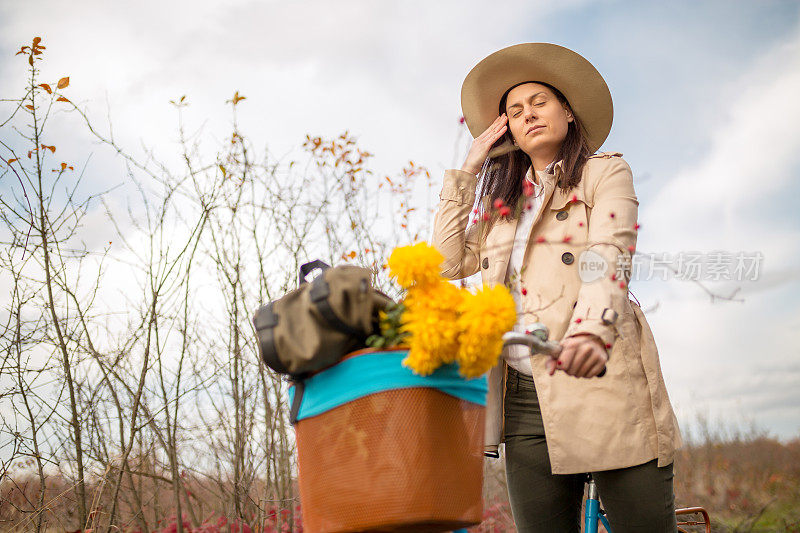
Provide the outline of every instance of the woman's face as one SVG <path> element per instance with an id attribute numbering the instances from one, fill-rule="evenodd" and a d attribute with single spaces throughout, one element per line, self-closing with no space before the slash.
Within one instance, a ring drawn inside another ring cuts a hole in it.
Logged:
<path id="1" fill-rule="evenodd" d="M 509 130 L 517 145 L 535 161 L 540 160 L 547 164 L 554 159 L 567 134 L 569 122 L 573 122 L 573 115 L 557 98 L 547 86 L 531 82 L 514 87 L 508 94 L 506 104 Z"/>

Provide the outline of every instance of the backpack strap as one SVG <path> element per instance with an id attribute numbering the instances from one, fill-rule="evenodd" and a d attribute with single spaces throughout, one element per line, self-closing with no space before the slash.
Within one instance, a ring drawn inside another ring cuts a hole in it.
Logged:
<path id="1" fill-rule="evenodd" d="M 253 321 L 259 341 L 263 360 L 269 367 L 282 374 L 289 374 L 288 370 L 279 359 L 274 340 L 274 328 L 278 325 L 279 317 L 273 310 L 273 301 L 258 309 Z"/>
<path id="2" fill-rule="evenodd" d="M 299 281 L 298 285 L 302 285 L 307 282 L 306 278 L 309 273 L 315 269 L 320 268 L 323 272 L 331 266 L 319 259 L 315 260 L 304 264 L 300 268 Z"/>
<path id="3" fill-rule="evenodd" d="M 341 332 L 346 333 L 356 338 L 361 340 L 365 339 L 365 333 L 351 327 L 340 319 L 333 310 L 328 299 L 330 292 L 330 287 L 328 282 L 324 279 L 324 275 L 319 275 L 312 281 L 312 285 L 309 294 L 311 300 L 316 306 L 318 310 L 326 320 L 330 326 Z"/>
<path id="4" fill-rule="evenodd" d="M 296 424 L 305 388 L 305 383 L 304 379 L 294 378 L 291 380 L 295 387 L 295 391 L 290 411 L 290 425 L 295 425 Z"/>

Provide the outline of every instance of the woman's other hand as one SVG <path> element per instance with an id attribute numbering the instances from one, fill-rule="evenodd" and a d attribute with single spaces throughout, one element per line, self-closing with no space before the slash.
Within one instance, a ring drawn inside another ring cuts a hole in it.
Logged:
<path id="1" fill-rule="evenodd" d="M 474 139 L 461 170 L 477 175 L 480 171 L 488 155 L 491 148 L 497 140 L 504 134 L 507 129 L 507 117 L 505 113 L 499 116 L 495 120 L 481 135 Z"/>
<path id="2" fill-rule="evenodd" d="M 608 359 L 608 354 L 601 340 L 596 336 L 589 334 L 579 334 L 564 339 L 560 342 L 562 349 L 557 359 L 549 359 L 546 363 L 546 367 L 550 375 L 554 374 L 556 370 L 563 370 L 570 376 L 589 378 L 597 376 L 604 369 Z"/>

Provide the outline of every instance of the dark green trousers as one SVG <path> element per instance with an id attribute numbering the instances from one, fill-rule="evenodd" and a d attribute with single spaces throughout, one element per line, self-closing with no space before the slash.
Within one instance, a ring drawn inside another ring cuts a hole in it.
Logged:
<path id="1" fill-rule="evenodd" d="M 517 529 L 520 533 L 544 532 L 580 532 L 581 508 L 584 491 L 584 476 L 579 474 L 569 475 L 552 475 L 542 419 L 533 379 L 509 367 L 504 405 L 505 411 L 505 450 L 506 472 L 511 509 Z M 592 473 L 600 494 L 600 498 L 614 533 L 640 532 L 644 533 L 677 532 L 677 526 L 674 512 L 673 465 L 658 467 L 655 459 L 647 463 L 627 468 Z"/>

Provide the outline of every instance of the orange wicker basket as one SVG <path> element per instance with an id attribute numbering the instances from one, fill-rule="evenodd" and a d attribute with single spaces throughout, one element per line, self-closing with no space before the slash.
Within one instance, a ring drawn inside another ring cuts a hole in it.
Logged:
<path id="1" fill-rule="evenodd" d="M 334 407 L 318 415 L 299 419 L 295 427 L 298 453 L 299 486 L 304 528 L 311 533 L 328 533 L 374 531 L 389 532 L 442 532 L 479 524 L 482 516 L 482 473 L 485 406 L 424 385 L 424 378 L 416 377 L 421 386 L 395 388 L 372 393 Z M 381 352 L 397 366 L 405 352 Z M 377 350 L 362 350 L 349 355 L 347 359 L 369 353 L 377 355 Z M 353 378 L 368 381 L 374 377 L 361 373 Z M 307 395 L 312 385 L 309 379 L 306 389 Z"/>

